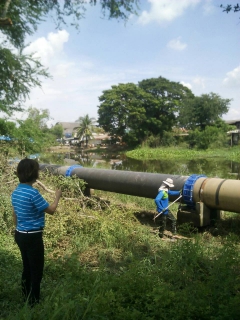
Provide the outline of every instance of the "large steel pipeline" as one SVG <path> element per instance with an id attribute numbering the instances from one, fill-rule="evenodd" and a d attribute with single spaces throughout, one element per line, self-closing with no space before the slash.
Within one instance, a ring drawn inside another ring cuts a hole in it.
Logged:
<path id="1" fill-rule="evenodd" d="M 240 180 L 227 180 L 216 178 L 210 178 L 200 175 L 185 176 L 154 173 L 150 173 L 127 171 L 100 169 L 84 168 L 80 166 L 60 166 L 56 165 L 40 164 L 40 170 L 45 171 L 46 170 L 55 175 L 71 176 L 75 175 L 86 182 L 88 188 L 125 194 L 154 199 L 157 195 L 157 191 L 162 182 L 168 178 L 173 179 L 174 187 L 172 190 L 183 190 L 183 201 L 188 204 L 193 205 L 197 202 L 203 202 L 208 208 L 223 210 L 233 212 L 240 213 Z M 171 201 L 175 199 L 174 197 L 170 197 Z"/>
<path id="2" fill-rule="evenodd" d="M 195 183 L 193 189 L 193 199 L 194 203 L 202 201 L 207 207 L 215 209 L 223 210 L 233 212 L 240 213 L 240 180 L 224 179 L 214 178 L 200 177 Z"/>
<path id="3" fill-rule="evenodd" d="M 100 169 L 96 169 L 71 166 L 73 167 L 69 176 L 75 175 L 86 182 L 88 188 L 95 189 L 136 196 L 155 199 L 159 188 L 163 181 L 169 178 L 173 179 L 174 185 L 173 190 L 181 190 L 188 176 L 172 175 L 154 173 L 150 173 L 127 171 L 114 170 Z M 61 175 L 66 176 L 66 172 L 72 167 L 66 166 L 61 166 L 44 164 L 40 164 L 40 170 L 46 171 L 47 170 L 55 175 Z M 173 196 L 170 200 L 174 199 Z"/>

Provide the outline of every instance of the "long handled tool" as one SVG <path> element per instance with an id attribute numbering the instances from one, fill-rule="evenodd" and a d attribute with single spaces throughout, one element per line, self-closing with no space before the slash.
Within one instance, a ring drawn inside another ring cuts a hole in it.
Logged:
<path id="1" fill-rule="evenodd" d="M 156 218 L 158 217 L 166 210 L 172 205 L 179 200 L 182 196 L 181 194 L 176 200 L 172 202 L 169 206 L 156 215 L 153 219 L 155 221 Z"/>

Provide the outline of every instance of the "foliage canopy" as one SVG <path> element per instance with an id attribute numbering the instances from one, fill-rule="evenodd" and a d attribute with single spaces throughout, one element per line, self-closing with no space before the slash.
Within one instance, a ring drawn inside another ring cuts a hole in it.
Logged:
<path id="1" fill-rule="evenodd" d="M 84 13 L 88 5 L 94 5 L 99 4 L 102 11 L 103 16 L 112 19 L 112 18 L 127 21 L 129 14 L 136 14 L 138 7 L 138 0 L 89 0 L 88 2 L 81 0 L 66 0 L 62 1 L 50 0 L 18 0 L 16 1 L 6 0 L 0 2 L 0 35 L 2 35 L 0 43 L 0 111 L 10 114 L 14 111 L 21 111 L 24 103 L 29 95 L 31 89 L 37 86 L 41 86 L 41 78 L 50 76 L 39 60 L 34 59 L 32 55 L 27 55 L 22 52 L 26 45 L 25 42 L 26 36 L 34 34 L 38 28 L 39 24 L 44 22 L 50 14 L 53 18 L 58 29 L 63 25 L 69 24 L 74 27 L 78 28 L 80 19 L 84 17 Z"/>
<path id="2" fill-rule="evenodd" d="M 230 4 L 224 5 L 221 4 L 220 7 L 224 9 L 222 10 L 227 13 L 229 13 L 231 11 L 235 12 L 239 12 L 240 10 L 240 6 L 238 3 L 235 5 Z"/>
<path id="3" fill-rule="evenodd" d="M 146 117 L 145 112 L 144 103 L 150 103 L 153 97 L 137 86 L 131 82 L 126 84 L 120 84 L 117 86 L 113 85 L 111 89 L 103 91 L 103 94 L 99 98 L 100 104 L 98 112 L 99 117 L 98 121 L 99 125 L 103 127 L 105 131 L 109 132 L 112 136 L 117 137 L 123 137 L 126 141 L 131 134 L 131 141 L 139 140 L 144 137 L 145 133 L 145 129 L 144 124 L 146 121 Z"/>
<path id="4" fill-rule="evenodd" d="M 204 130 L 206 126 L 214 124 L 222 115 L 227 113 L 229 109 L 230 99 L 222 99 L 219 95 L 214 93 L 204 94 L 198 97 L 192 97 L 185 100 L 184 105 L 180 110 L 179 117 L 178 117 L 180 125 L 189 129 L 201 128 L 199 130 Z"/>
<path id="5" fill-rule="evenodd" d="M 206 126 L 213 125 L 220 120 L 220 117 L 229 111 L 228 110 L 231 99 L 223 99 L 215 93 L 205 94 L 199 97 L 194 96 L 190 89 L 177 82 L 171 81 L 162 77 L 148 79 L 142 80 L 136 85 L 132 83 L 122 84 L 112 86 L 110 90 L 105 90 L 99 98 L 100 103 L 98 111 L 98 121 L 100 126 L 114 137 L 119 137 L 130 145 L 135 146 L 142 143 L 147 139 L 152 141 L 152 144 L 156 143 L 163 145 L 167 145 L 174 140 L 170 134 L 173 128 L 181 126 L 187 129 L 193 130 L 197 128 L 204 130 Z"/>
<path id="6" fill-rule="evenodd" d="M 1 23 L 0 26 L 2 33 L 6 35 L 7 39 L 11 42 L 14 47 L 21 48 L 24 44 L 25 39 L 27 35 L 32 35 L 37 29 L 38 25 L 46 20 L 49 15 L 51 15 L 55 22 L 58 29 L 63 25 L 69 24 L 78 28 L 80 19 L 84 18 L 84 14 L 87 7 L 89 5 L 93 6 L 99 3 L 104 17 L 118 19 L 127 20 L 130 14 L 136 14 L 137 12 L 139 0 L 91 0 L 87 1 L 79 0 L 65 0 L 61 1 L 51 0 L 45 1 L 47 0 L 25 0 L 11 1 L 7 0 L 5 1 L 1 1 L 0 6 L 0 16 L 8 17 L 12 20 L 12 25 L 8 27 L 4 26 L 1 29 Z M 6 13 L 4 9 L 7 2 L 9 3 Z M 68 23 L 68 17 L 71 17 L 70 23 Z"/>
<path id="7" fill-rule="evenodd" d="M 148 132 L 154 135 L 162 135 L 164 131 L 171 131 L 172 128 L 176 123 L 177 118 L 180 111 L 183 107 L 184 103 L 187 99 L 194 98 L 194 96 L 190 89 L 183 85 L 178 82 L 171 81 L 162 77 L 157 77 L 159 78 L 154 78 L 143 80 L 139 83 L 139 87 L 151 95 L 154 99 L 154 103 L 146 104 L 145 106 L 147 122 L 147 126 Z"/>

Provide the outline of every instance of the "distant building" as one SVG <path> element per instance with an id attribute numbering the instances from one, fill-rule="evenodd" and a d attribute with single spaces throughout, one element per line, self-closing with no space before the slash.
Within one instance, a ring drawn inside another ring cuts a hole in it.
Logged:
<path id="1" fill-rule="evenodd" d="M 240 119 L 236 119 L 238 120 L 224 120 L 225 122 L 226 123 L 230 125 L 235 125 L 237 129 L 240 129 Z"/>
<path id="2" fill-rule="evenodd" d="M 74 132 L 78 131 L 77 130 L 76 128 L 74 131 L 74 128 L 78 127 L 80 124 L 77 122 L 57 122 L 56 125 L 62 125 L 63 129 L 63 134 L 65 138 L 69 138 L 74 137 Z"/>
<path id="3" fill-rule="evenodd" d="M 68 143 L 74 144 L 75 142 L 80 143 L 83 145 L 85 142 L 85 138 L 83 137 L 79 139 L 77 139 L 77 129 L 74 128 L 77 128 L 80 124 L 77 122 L 58 122 L 57 125 L 62 125 L 63 129 L 64 138 L 65 142 L 70 142 Z M 93 147 L 101 144 L 112 139 L 111 138 L 107 133 L 93 133 L 93 136 L 89 139 L 88 140 L 88 145 Z"/>
<path id="4" fill-rule="evenodd" d="M 108 134 L 104 133 L 104 134 L 93 133 L 93 136 L 88 140 L 88 144 L 93 146 L 93 147 L 98 145 L 103 144 L 107 141 L 110 141 L 111 139 L 111 138 Z M 83 140 L 80 141 L 83 142 Z"/>
<path id="5" fill-rule="evenodd" d="M 225 120 L 225 124 L 226 123 L 230 125 L 232 125 L 236 127 L 236 129 L 232 130 L 227 132 L 227 134 L 231 136 L 230 143 L 231 146 L 236 145 L 238 145 L 240 138 L 240 119 L 236 119 L 238 120 Z"/>

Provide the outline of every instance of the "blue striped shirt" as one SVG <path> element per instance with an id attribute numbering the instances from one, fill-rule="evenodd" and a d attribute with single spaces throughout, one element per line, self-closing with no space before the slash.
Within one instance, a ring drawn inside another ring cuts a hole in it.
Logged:
<path id="1" fill-rule="evenodd" d="M 12 205 L 14 209 L 15 213 L 17 217 L 17 230 L 22 231 L 34 230 L 38 230 L 44 228 L 45 222 L 45 215 L 44 210 L 50 205 L 41 195 L 38 190 L 27 184 L 20 183 L 17 188 L 13 191 L 12 196 Z"/>

